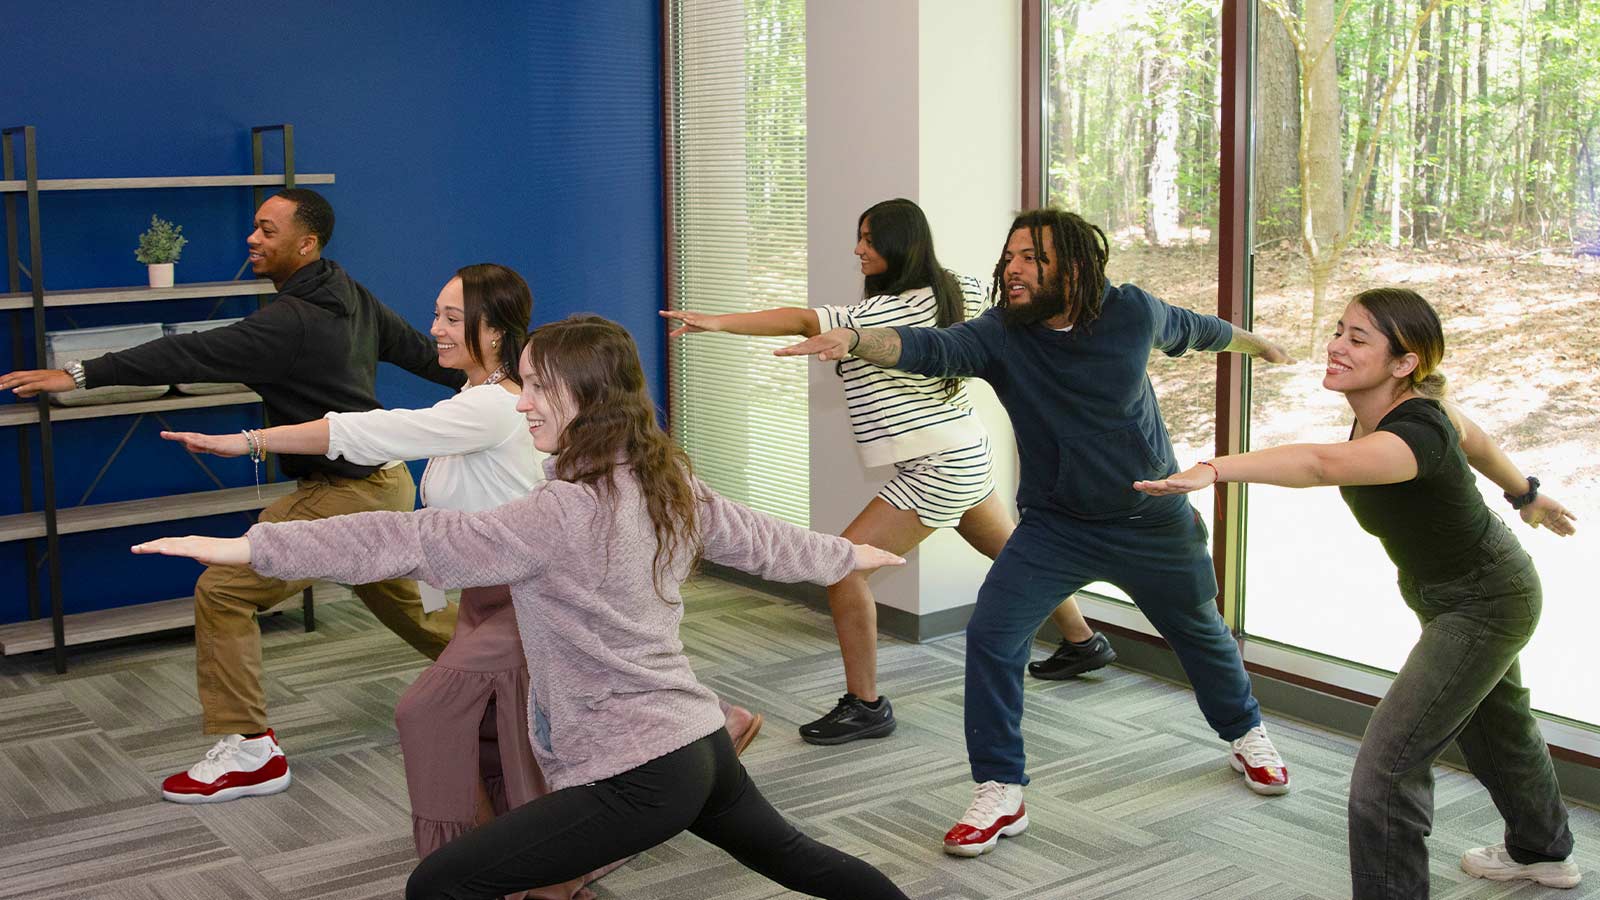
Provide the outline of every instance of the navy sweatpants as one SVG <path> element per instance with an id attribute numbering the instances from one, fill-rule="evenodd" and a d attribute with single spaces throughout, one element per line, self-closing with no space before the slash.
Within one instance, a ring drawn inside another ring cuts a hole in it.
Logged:
<path id="1" fill-rule="evenodd" d="M 1020 725 L 1023 712 L 1023 676 L 1035 631 L 1060 600 L 1094 581 L 1106 581 L 1126 591 L 1176 653 L 1208 723 L 1222 739 L 1235 740 L 1260 722 L 1260 713 L 1234 639 L 1214 605 L 1217 589 L 1205 525 L 1186 501 L 1173 506 L 1173 514 L 1154 520 L 1085 521 L 1041 508 L 1028 509 L 982 585 L 966 635 L 965 723 L 968 754 L 974 780 L 1026 784 L 1025 755 Z"/>

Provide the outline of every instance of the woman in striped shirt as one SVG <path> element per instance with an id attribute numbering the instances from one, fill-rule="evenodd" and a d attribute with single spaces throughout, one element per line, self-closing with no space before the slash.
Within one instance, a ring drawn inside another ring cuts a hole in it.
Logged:
<path id="1" fill-rule="evenodd" d="M 877 367 L 851 357 L 839 363 L 852 429 L 863 466 L 895 466 L 896 474 L 845 529 L 842 536 L 904 555 L 939 528 L 952 527 L 975 549 L 993 560 L 1015 527 L 1005 504 L 994 492 L 990 443 L 961 383 Z M 739 314 L 712 315 L 682 310 L 664 310 L 661 315 L 678 323 L 669 337 L 714 331 L 748 335 L 815 335 L 831 329 L 897 326 L 944 327 L 962 321 L 983 302 L 980 282 L 943 270 L 935 256 L 931 231 L 922 209 L 908 199 L 878 202 L 859 216 L 855 251 L 864 277 L 863 301 L 848 306 L 791 307 Z M 857 571 L 827 589 L 843 659 L 847 690 L 832 711 L 799 729 L 803 740 L 824 746 L 890 734 L 896 727 L 892 707 L 876 685 L 876 610 L 868 582 L 871 571 Z M 1029 667 L 1040 677 L 1062 678 L 1099 668 L 1116 658 L 1106 639 L 1090 629 L 1070 596 L 1051 616 L 1066 640 L 1050 661 Z"/>

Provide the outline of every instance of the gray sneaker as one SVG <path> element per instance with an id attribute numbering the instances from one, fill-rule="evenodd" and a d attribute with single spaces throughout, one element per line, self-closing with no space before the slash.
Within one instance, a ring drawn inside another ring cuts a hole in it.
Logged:
<path id="1" fill-rule="evenodd" d="M 1500 844 L 1468 850 L 1462 856 L 1460 864 L 1463 871 L 1472 876 L 1497 881 L 1529 880 L 1544 886 L 1567 889 L 1577 886 L 1581 880 L 1581 874 L 1576 864 L 1569 859 L 1525 864 L 1518 862 L 1510 856 L 1504 844 Z"/>

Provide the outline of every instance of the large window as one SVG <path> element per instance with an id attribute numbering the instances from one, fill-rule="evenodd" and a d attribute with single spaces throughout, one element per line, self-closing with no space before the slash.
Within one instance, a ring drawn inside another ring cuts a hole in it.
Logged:
<path id="1" fill-rule="evenodd" d="M 672 0 L 667 23 L 668 64 L 669 302 L 673 307 L 721 314 L 807 304 L 804 2 L 800 0 Z M 770 351 L 793 340 L 705 335 L 676 340 L 669 353 L 673 436 L 689 452 L 698 474 L 720 493 L 803 526 L 809 519 L 807 368 L 773 357 Z"/>
<path id="2" fill-rule="evenodd" d="M 1350 296 L 1368 287 L 1404 284 L 1434 304 L 1445 325 L 1450 394 L 1523 468 L 1580 515 L 1600 508 L 1595 461 L 1600 452 L 1600 413 L 1593 390 L 1600 363 L 1600 266 L 1595 262 L 1597 177 L 1594 150 L 1600 131 L 1600 18 L 1594 4 L 1570 0 L 1393 3 L 1388 0 L 1306 0 L 1295 14 L 1281 4 L 1262 4 L 1257 24 L 1254 321 L 1291 337 L 1303 365 L 1255 372 L 1250 413 L 1253 446 L 1344 439 L 1352 418 L 1341 396 L 1320 388 L 1327 336 Z M 1386 670 L 1398 669 L 1419 631 L 1394 587 L 1394 571 L 1375 539 L 1360 530 L 1335 492 L 1252 488 L 1248 507 L 1245 629 L 1249 634 Z M 1534 557 L 1544 585 L 1544 619 L 1523 657 L 1524 678 L 1543 711 L 1600 723 L 1600 698 L 1576 672 L 1595 670 L 1589 640 L 1600 624 L 1584 562 L 1596 554 L 1592 533 L 1565 540 L 1521 525 L 1491 482 L 1479 477 L 1482 493 Z"/>
<path id="3" fill-rule="evenodd" d="M 1045 6 L 1047 204 L 1078 212 L 1105 230 L 1112 246 L 1106 274 L 1113 283 L 1134 282 L 1171 304 L 1210 314 L 1217 310 L 1217 214 L 1219 166 L 1219 0 L 1055 0 Z M 1205 459 L 1214 455 L 1216 359 L 1207 352 L 1170 359 L 1160 352 L 1152 355 L 1150 372 L 1179 460 Z M 1190 497 L 1210 526 L 1213 509 L 1210 489 Z M 1112 585 L 1095 584 L 1090 592 L 1126 600 L 1126 596 Z"/>
<path id="4" fill-rule="evenodd" d="M 1582 0 L 1225 0 L 1041 0 L 1038 40 L 1043 101 L 1040 178 L 1046 199 L 1104 225 L 1114 241 L 1110 277 L 1134 281 L 1173 303 L 1204 311 L 1217 310 L 1220 202 L 1246 223 L 1242 266 L 1228 268 L 1229 282 L 1247 284 L 1246 317 L 1253 329 L 1285 344 L 1301 362 L 1289 367 L 1256 366 L 1221 393 L 1227 410 L 1247 417 L 1250 446 L 1346 439 L 1352 418 L 1343 397 L 1321 388 L 1327 335 L 1351 295 L 1370 286 L 1404 284 L 1431 300 L 1445 321 L 1451 394 L 1486 431 L 1582 518 L 1578 537 L 1563 539 L 1522 525 L 1487 479 L 1479 487 L 1536 560 L 1545 591 L 1543 622 L 1521 661 L 1538 709 L 1568 720 L 1569 746 L 1595 753 L 1600 741 L 1580 723 L 1600 724 L 1589 645 L 1600 619 L 1583 563 L 1596 555 L 1594 518 L 1600 517 L 1600 402 L 1600 158 L 1600 5 Z M 1394 584 L 1395 571 L 1376 540 L 1359 529 L 1335 490 L 1251 487 L 1229 513 L 1239 523 L 1242 554 L 1223 560 L 1234 576 L 1230 623 L 1245 636 L 1245 657 L 1334 684 L 1380 694 L 1419 633 Z M 1207 457 L 1217 441 L 1218 393 L 1210 357 L 1151 361 L 1151 375 L 1181 461 Z M 1254 27 L 1237 79 L 1255 85 L 1246 110 L 1224 105 L 1221 28 L 1235 16 Z M 1239 116 L 1253 137 L 1248 172 L 1234 155 L 1227 162 L 1249 187 L 1229 195 L 1219 183 L 1228 146 L 1219 125 Z M 1196 505 L 1209 515 L 1211 498 L 1195 496 Z"/>

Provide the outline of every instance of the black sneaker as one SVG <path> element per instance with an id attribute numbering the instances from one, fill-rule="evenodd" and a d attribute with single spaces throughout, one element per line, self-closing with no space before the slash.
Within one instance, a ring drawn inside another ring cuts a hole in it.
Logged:
<path id="1" fill-rule="evenodd" d="M 1104 667 L 1117 659 L 1117 655 L 1103 634 L 1096 631 L 1091 639 L 1079 645 L 1063 639 L 1055 652 L 1048 659 L 1028 663 L 1028 671 L 1034 677 L 1047 680 L 1063 680 Z"/>
<path id="2" fill-rule="evenodd" d="M 799 734 L 805 742 L 820 745 L 838 745 L 859 739 L 886 737 L 895 730 L 896 724 L 891 705 L 887 697 L 881 695 L 875 704 L 868 704 L 852 693 L 847 693 L 840 698 L 834 709 L 819 719 L 799 727 Z"/>

